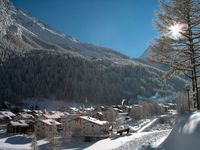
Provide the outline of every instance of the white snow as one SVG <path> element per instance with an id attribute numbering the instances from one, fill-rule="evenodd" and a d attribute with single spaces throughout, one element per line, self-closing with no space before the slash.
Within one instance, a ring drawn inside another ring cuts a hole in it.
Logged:
<path id="1" fill-rule="evenodd" d="M 20 114 L 22 118 L 25 119 L 30 119 L 34 118 L 31 114 L 25 113 L 19 113 L 19 116 Z"/>
<path id="2" fill-rule="evenodd" d="M 86 116 L 81 116 L 79 117 L 83 119 L 94 123 L 100 125 L 108 124 L 108 122 L 106 121 L 102 121 L 92 117 Z"/>
<path id="3" fill-rule="evenodd" d="M 125 136 L 119 137 L 121 136 L 112 137 L 114 138 L 109 138 L 102 140 L 101 140 L 90 146 L 85 148 L 85 150 L 137 150 L 141 148 L 145 145 L 148 145 L 152 143 L 154 145 L 158 145 L 158 142 L 163 142 L 157 140 L 165 137 L 169 134 L 171 130 L 164 130 L 166 131 L 153 132 L 135 133 Z"/>
<path id="4" fill-rule="evenodd" d="M 22 126 L 27 127 L 28 125 L 29 124 L 25 123 L 25 120 L 22 120 L 18 121 L 12 121 L 10 122 L 12 126 Z"/>
<path id="5" fill-rule="evenodd" d="M 151 122 L 150 122 L 137 131 L 138 132 L 143 132 L 150 128 L 152 126 L 156 123 L 158 122 L 158 118 L 153 119 Z"/>
<path id="6" fill-rule="evenodd" d="M 2 132 L 0 134 L 0 150 L 30 150 L 31 148 L 31 140 L 30 136 L 24 135 L 10 135 L 6 133 Z M 45 140 L 39 140 L 37 141 L 39 148 L 41 148 L 48 142 Z"/>
<path id="7" fill-rule="evenodd" d="M 12 117 L 17 116 L 10 111 L 0 111 L 0 114 L 11 119 Z"/>
<path id="8" fill-rule="evenodd" d="M 40 119 L 40 121 L 48 125 L 53 125 L 53 124 L 57 125 L 61 125 L 62 124 L 52 119 Z"/>
<path id="9" fill-rule="evenodd" d="M 199 150 L 200 148 L 200 112 L 196 112 L 192 113 L 189 113 L 185 114 L 179 118 L 176 124 L 176 125 L 170 134 L 167 138 L 159 147 L 159 149 L 170 150 Z"/>
<path id="10" fill-rule="evenodd" d="M 91 142 L 85 142 L 81 139 L 78 139 L 74 138 L 61 149 L 69 150 L 74 149 L 95 150 L 137 150 L 141 149 L 146 146 L 148 149 L 148 146 L 155 147 L 161 143 L 166 137 L 170 132 L 172 130 L 166 130 L 164 131 L 149 132 L 139 133 L 133 133 L 126 135 L 123 136 L 115 135 L 111 137 L 102 140 Z M 0 150 L 26 150 L 30 149 L 31 143 L 31 136 L 23 135 L 9 135 L 6 133 L 0 133 Z M 41 149 L 46 149 L 47 143 L 47 142 L 44 138 L 43 140 L 38 140 L 37 142 L 40 150 Z"/>
<path id="11" fill-rule="evenodd" d="M 61 115 L 55 113 L 55 114 L 46 113 L 42 115 L 47 119 L 57 119 L 61 118 Z"/>

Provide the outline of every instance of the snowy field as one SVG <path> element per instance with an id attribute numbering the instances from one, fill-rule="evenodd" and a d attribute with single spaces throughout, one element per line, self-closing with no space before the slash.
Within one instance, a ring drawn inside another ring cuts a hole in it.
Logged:
<path id="1" fill-rule="evenodd" d="M 8 134 L 4 131 L 3 133 L 1 130 L 0 135 L 0 150 L 30 150 L 31 148 L 31 144 L 32 140 L 30 136 L 24 135 L 14 135 Z M 43 140 L 38 140 L 37 142 L 40 149 L 44 149 L 46 147 L 47 141 Z"/>
<path id="2" fill-rule="evenodd" d="M 132 133 L 128 135 L 121 136 L 117 135 L 115 135 L 112 137 L 98 141 L 94 142 L 83 142 L 83 140 L 79 139 L 72 139 L 72 141 L 67 144 L 63 146 L 61 146 L 61 149 L 70 150 L 74 149 L 79 150 L 83 149 L 88 150 L 125 150 L 123 149 L 129 150 L 129 149 L 133 150 L 142 149 L 146 148 L 151 147 L 151 148 L 157 146 L 167 137 L 171 130 L 166 130 L 164 131 L 149 132 L 139 133 Z M 0 136 L 0 150 L 30 150 L 31 148 L 31 140 L 30 136 L 22 135 L 9 136 L 5 133 L 1 133 Z M 38 144 L 40 150 L 46 150 L 47 148 L 47 141 L 45 140 L 40 140 L 39 139 Z"/>
<path id="3" fill-rule="evenodd" d="M 160 145 L 163 141 L 169 134 L 171 130 L 166 130 L 164 131 L 149 132 L 139 133 L 133 133 L 129 135 L 125 136 L 122 137 L 118 136 L 112 138 L 108 138 L 103 140 L 101 140 L 90 146 L 84 149 L 87 150 L 126 150 L 149 150 L 156 147 Z"/>

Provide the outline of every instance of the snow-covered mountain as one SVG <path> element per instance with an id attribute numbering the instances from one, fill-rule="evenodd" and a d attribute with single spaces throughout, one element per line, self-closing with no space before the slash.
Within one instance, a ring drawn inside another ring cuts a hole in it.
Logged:
<path id="1" fill-rule="evenodd" d="M 150 65 L 161 70 L 165 71 L 169 70 L 169 67 L 163 64 L 161 64 L 155 61 L 156 52 L 149 46 L 140 57 L 140 59 L 139 57 L 140 62 Z"/>
<path id="2" fill-rule="evenodd" d="M 14 7 L 8 0 L 0 0 L 1 14 L 1 20 L 0 25 L 1 31 L 0 29 L 1 37 L 9 32 L 16 35 L 23 40 L 32 40 L 37 44 L 29 43 L 32 47 L 37 48 L 45 48 L 45 46 L 44 42 L 53 46 L 59 47 L 65 49 L 71 50 L 72 51 L 77 52 L 85 56 L 95 57 L 100 58 L 106 57 L 111 59 L 112 58 L 127 58 L 126 56 L 119 53 L 110 49 L 96 46 L 91 44 L 83 43 L 75 39 L 75 38 L 56 31 L 54 30 L 50 27 L 46 25 L 45 25 L 35 18 Z"/>
<path id="3" fill-rule="evenodd" d="M 0 99 L 5 100 L 10 100 L 32 98 L 45 98 L 52 97 L 69 101 L 75 101 L 82 102 L 87 98 L 89 103 L 106 103 L 108 104 L 121 102 L 121 99 L 125 98 L 128 99 L 132 102 L 136 101 L 138 97 L 151 97 L 158 93 L 160 97 L 176 94 L 177 91 L 181 91 L 184 84 L 184 81 L 180 79 L 164 80 L 162 71 L 153 67 L 138 61 L 137 59 L 132 59 L 111 49 L 101 47 L 86 43 L 81 42 L 72 37 L 56 31 L 50 27 L 49 27 L 30 15 L 16 8 L 7 0 L 0 0 L 0 72 Z"/>

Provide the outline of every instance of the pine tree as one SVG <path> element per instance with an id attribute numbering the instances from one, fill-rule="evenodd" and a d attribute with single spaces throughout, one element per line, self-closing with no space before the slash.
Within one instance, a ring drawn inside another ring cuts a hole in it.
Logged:
<path id="1" fill-rule="evenodd" d="M 179 74 L 183 74 L 189 78 L 192 82 L 192 88 L 194 95 L 195 100 L 196 98 L 197 104 L 197 109 L 200 109 L 198 90 L 197 79 L 200 77 L 199 74 L 200 58 L 199 60 L 200 54 L 199 48 L 200 46 L 200 2 L 197 0 L 170 0 L 166 1 L 161 1 L 161 11 L 157 13 L 156 26 L 158 30 L 161 34 L 160 36 L 152 46 L 152 47 L 156 53 L 156 60 L 165 64 L 171 67 L 167 74 L 168 77 Z"/>

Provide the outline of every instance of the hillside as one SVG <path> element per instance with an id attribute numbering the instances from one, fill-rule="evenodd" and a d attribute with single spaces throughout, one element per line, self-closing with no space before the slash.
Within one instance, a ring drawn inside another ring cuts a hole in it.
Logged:
<path id="1" fill-rule="evenodd" d="M 48 98 L 53 98 L 63 100 L 70 102 L 84 102 L 87 97 L 88 103 L 101 104 L 108 104 L 119 103 L 124 97 L 132 103 L 138 100 L 138 97 L 143 97 L 150 98 L 156 95 L 163 97 L 174 95 L 184 87 L 184 81 L 178 78 L 169 80 L 165 80 L 163 77 L 163 72 L 153 67 L 135 60 L 129 59 L 128 57 L 113 50 L 81 42 L 72 37 L 56 31 L 29 15 L 16 8 L 7 0 L 0 0 L 0 6 L 2 9 L 0 13 L 1 18 L 0 25 L 0 91 L 0 100 L 6 100 L 13 101 L 31 98 L 41 99 Z"/>
<path id="2" fill-rule="evenodd" d="M 156 59 L 157 59 L 155 50 L 153 49 L 149 46 L 145 51 L 140 57 L 140 61 L 146 64 L 148 64 L 157 68 L 161 70 L 166 71 L 170 69 L 169 66 L 162 64 L 161 64 L 157 62 L 156 63 Z"/>

